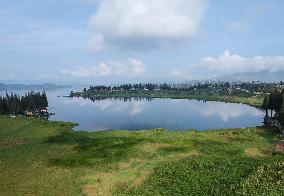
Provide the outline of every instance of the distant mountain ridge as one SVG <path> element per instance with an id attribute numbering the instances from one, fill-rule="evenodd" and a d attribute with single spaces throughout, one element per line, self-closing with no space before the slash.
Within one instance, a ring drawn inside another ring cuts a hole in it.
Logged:
<path id="1" fill-rule="evenodd" d="M 24 84 L 10 84 L 0 83 L 0 90 L 51 90 L 53 89 L 66 88 L 71 86 L 59 85 L 51 83 L 39 84 L 32 84 L 28 85 Z"/>
<path id="2" fill-rule="evenodd" d="M 232 82 L 241 81 L 248 82 L 253 81 L 272 82 L 277 82 L 284 81 L 284 71 L 271 72 L 267 71 L 262 71 L 258 72 L 245 72 L 235 73 L 227 75 L 224 75 L 216 78 L 217 81 L 225 81 Z"/>

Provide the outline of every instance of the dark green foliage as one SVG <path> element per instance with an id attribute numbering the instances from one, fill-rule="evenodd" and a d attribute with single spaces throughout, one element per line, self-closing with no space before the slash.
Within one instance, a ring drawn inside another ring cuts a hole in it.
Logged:
<path id="1" fill-rule="evenodd" d="M 280 172 L 283 172 L 284 167 L 283 163 L 274 165 L 271 169 L 269 165 L 260 166 L 267 161 L 259 159 L 251 159 L 244 157 L 227 158 L 225 157 L 207 157 L 200 156 L 196 157 L 191 157 L 161 165 L 155 168 L 153 172 L 149 177 L 147 181 L 143 186 L 131 188 L 124 187 L 123 185 L 118 187 L 117 193 L 123 195 L 235 195 L 241 193 L 248 193 L 244 195 L 256 195 L 260 193 L 259 188 L 265 189 L 270 188 L 266 185 L 277 183 L 273 186 L 271 186 L 270 190 L 264 190 L 263 193 L 278 193 L 279 195 L 284 193 L 283 187 L 283 178 Z M 269 176 L 267 171 L 265 170 L 269 170 Z M 262 171 L 261 168 L 265 168 Z"/>
<path id="2" fill-rule="evenodd" d="M 284 95 L 283 93 L 282 100 L 282 104 L 281 109 L 279 115 L 279 119 L 281 124 L 284 125 Z"/>
<path id="3" fill-rule="evenodd" d="M 271 110 L 271 117 L 273 117 L 272 115 L 273 111 L 275 112 L 274 117 L 275 119 L 279 120 L 281 124 L 284 124 L 284 92 L 283 90 L 281 91 L 277 89 L 276 89 L 268 95 L 265 96 L 262 106 L 262 108 L 266 110 L 267 117 L 268 115 L 268 110 Z"/>
<path id="4" fill-rule="evenodd" d="M 83 96 L 88 97 L 92 96 L 98 93 L 120 92 L 139 91 L 167 91 L 176 92 L 199 93 L 197 94 L 204 93 L 210 94 L 229 95 L 233 95 L 250 96 L 262 94 L 270 92 L 273 89 L 279 85 L 276 83 L 265 83 L 253 82 L 233 83 L 231 84 L 227 82 L 209 82 L 201 83 L 200 82 L 193 84 L 173 84 L 165 83 L 161 84 L 147 83 L 141 84 L 143 83 L 135 84 L 125 84 L 113 86 L 106 86 L 102 85 L 94 86 L 90 86 L 89 89 L 84 88 L 83 92 Z M 75 93 L 72 91 L 71 96 L 77 96 L 80 94 L 79 92 Z"/>
<path id="5" fill-rule="evenodd" d="M 138 152 L 136 155 L 133 151 L 133 147 L 139 144 L 145 140 L 139 138 L 133 137 L 108 137 L 94 138 L 86 137 L 85 133 L 75 132 L 64 132 L 66 133 L 49 138 L 48 143 L 56 143 L 69 144 L 71 143 L 78 144 L 75 149 L 77 153 L 71 155 L 63 156 L 59 158 L 50 160 L 50 164 L 72 167 L 85 166 L 90 167 L 96 164 L 113 164 L 118 162 L 122 160 L 126 160 L 130 157 L 132 158 L 142 156 Z"/>
<path id="6" fill-rule="evenodd" d="M 234 103 L 240 103 L 247 104 L 258 107 L 261 107 L 263 102 L 264 96 L 275 89 L 281 90 L 284 87 L 279 83 L 272 83 L 250 82 L 237 83 L 219 82 L 198 82 L 194 83 L 169 84 L 171 83 L 156 84 L 152 83 L 126 84 L 111 86 L 112 85 L 107 86 L 101 85 L 87 87 L 81 92 L 71 92 L 70 97 L 81 97 L 93 100 L 109 98 L 161 98 L 184 99 L 193 99 L 207 101 L 218 101 Z M 266 103 L 265 108 L 270 107 L 277 108 L 276 104 L 270 106 L 269 104 L 279 102 L 266 99 Z M 267 113 L 269 109 L 266 109 Z"/>
<path id="7" fill-rule="evenodd" d="M 281 161 L 277 161 L 260 166 L 256 171 L 245 180 L 241 183 L 240 190 L 237 192 L 242 195 L 283 195 L 284 193 L 284 164 L 283 160 Z"/>
<path id="8" fill-rule="evenodd" d="M 266 112 L 266 116 L 268 116 L 269 104 L 269 100 L 270 96 L 268 95 L 267 94 L 264 98 L 263 105 L 262 103 L 262 107 Z"/>
<path id="9" fill-rule="evenodd" d="M 280 91 L 276 89 L 277 90 L 275 90 L 271 93 L 270 94 L 268 105 L 271 110 L 273 110 L 278 113 L 280 110 L 282 103 L 282 94 L 284 94 Z"/>
<path id="10" fill-rule="evenodd" d="M 22 114 L 27 110 L 32 111 L 37 109 L 38 110 L 48 107 L 48 103 L 46 94 L 45 92 L 41 93 L 37 92 L 38 93 L 32 92 L 28 92 L 28 94 L 23 95 L 25 96 L 20 96 L 16 94 L 11 93 L 10 96 L 8 93 L 3 97 L 0 96 L 0 114 L 13 114 L 11 113 L 18 114 Z"/>

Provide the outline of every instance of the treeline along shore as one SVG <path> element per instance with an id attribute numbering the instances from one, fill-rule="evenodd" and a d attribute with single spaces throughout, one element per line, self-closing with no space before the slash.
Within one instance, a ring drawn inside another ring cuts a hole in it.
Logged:
<path id="1" fill-rule="evenodd" d="M 284 90 L 275 89 L 274 91 L 268 94 L 264 97 L 264 99 L 262 107 L 266 112 L 265 119 L 265 124 L 269 124 L 267 123 L 272 122 L 278 121 L 283 127 L 284 125 Z M 269 111 L 270 109 L 270 113 L 269 115 Z"/>
<path id="2" fill-rule="evenodd" d="M 9 94 L 8 95 L 7 91 L 5 96 L 0 96 L 0 114 L 5 115 L 9 114 L 16 115 L 25 115 L 29 116 L 42 115 L 46 115 L 47 113 L 48 102 L 46 93 L 44 92 L 29 92 L 22 96 L 13 93 Z"/>
<path id="3" fill-rule="evenodd" d="M 149 83 L 113 85 L 105 86 L 107 85 L 100 85 L 90 86 L 88 89 L 84 88 L 82 92 L 71 92 L 70 95 L 72 97 L 78 97 L 89 98 L 93 100 L 97 98 L 122 97 L 134 97 L 157 98 L 189 99 L 197 99 L 211 101 L 218 101 L 236 103 L 242 103 L 258 107 L 262 107 L 263 100 L 266 94 L 271 92 L 275 89 L 284 89 L 284 82 L 274 83 L 250 82 L 228 83 L 230 82 L 204 82 L 202 83 L 196 83 L 192 84 L 188 83 L 180 84 L 170 84 L 166 83 L 158 84 Z"/>

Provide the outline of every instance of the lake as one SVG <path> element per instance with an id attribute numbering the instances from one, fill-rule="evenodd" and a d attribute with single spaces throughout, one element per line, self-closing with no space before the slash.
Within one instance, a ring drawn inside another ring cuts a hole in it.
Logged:
<path id="1" fill-rule="evenodd" d="M 46 91 L 51 109 L 48 111 L 56 113 L 52 117 L 51 115 L 50 120 L 78 122 L 79 126 L 74 128 L 75 130 L 94 131 L 119 130 L 138 130 L 156 128 L 164 128 L 170 130 L 185 130 L 192 129 L 201 130 L 225 128 L 234 128 L 253 127 L 262 125 L 264 114 L 262 110 L 243 104 L 238 104 L 218 102 L 206 102 L 194 100 L 180 99 L 107 99 L 93 101 L 81 98 L 74 98 L 62 97 L 68 95 L 71 90 L 81 90 L 82 88 L 77 89 L 62 89 Z M 25 91 L 13 91 L 22 95 Z M 6 94 L 2 90 L 1 95 Z"/>

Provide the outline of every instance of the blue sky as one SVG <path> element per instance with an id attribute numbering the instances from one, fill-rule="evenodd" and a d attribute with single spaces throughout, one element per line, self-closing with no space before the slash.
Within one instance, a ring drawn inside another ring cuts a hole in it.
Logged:
<path id="1" fill-rule="evenodd" d="M 105 83 L 155 81 L 186 81 L 196 79 L 202 79 L 236 72 L 265 71 L 275 72 L 284 69 L 284 0 L 253 0 L 247 1 L 243 0 L 233 1 L 218 0 L 214 1 L 204 0 L 103 0 L 40 0 L 10 0 L 0 2 L 0 80 L 30 83 L 37 82 L 77 83 Z"/>

